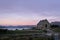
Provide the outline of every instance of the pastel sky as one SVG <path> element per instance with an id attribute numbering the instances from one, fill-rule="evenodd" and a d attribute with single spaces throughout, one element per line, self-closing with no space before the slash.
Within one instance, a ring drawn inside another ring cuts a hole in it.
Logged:
<path id="1" fill-rule="evenodd" d="M 60 0 L 0 0 L 0 25 L 36 25 L 40 20 L 44 19 L 48 19 L 49 22 L 56 21 L 60 21 Z"/>

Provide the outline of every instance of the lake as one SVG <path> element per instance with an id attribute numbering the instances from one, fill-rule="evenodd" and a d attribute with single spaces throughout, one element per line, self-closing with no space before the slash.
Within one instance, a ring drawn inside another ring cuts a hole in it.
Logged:
<path id="1" fill-rule="evenodd" d="M 9 27 L 5 26 L 7 27 L 0 27 L 0 29 L 4 29 L 13 30 L 17 30 L 15 29 L 20 30 L 26 29 L 24 30 L 28 29 L 32 29 L 34 27 L 32 26 L 7 26 Z"/>

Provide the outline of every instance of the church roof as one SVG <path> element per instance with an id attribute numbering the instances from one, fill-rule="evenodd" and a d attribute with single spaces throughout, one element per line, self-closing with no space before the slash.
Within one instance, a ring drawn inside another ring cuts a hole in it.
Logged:
<path id="1" fill-rule="evenodd" d="M 43 20 L 40 20 L 38 24 L 36 25 L 39 25 L 43 23 L 49 23 L 47 19 Z"/>

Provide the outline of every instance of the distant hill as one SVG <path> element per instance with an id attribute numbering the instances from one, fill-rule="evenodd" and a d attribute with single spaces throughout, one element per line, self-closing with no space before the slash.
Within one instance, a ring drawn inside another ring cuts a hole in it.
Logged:
<path id="1" fill-rule="evenodd" d="M 1 26 L 0 24 L 0 28 L 5 28 L 5 26 Z"/>
<path id="2" fill-rule="evenodd" d="M 59 25 L 60 27 L 60 22 L 51 22 L 52 25 Z"/>

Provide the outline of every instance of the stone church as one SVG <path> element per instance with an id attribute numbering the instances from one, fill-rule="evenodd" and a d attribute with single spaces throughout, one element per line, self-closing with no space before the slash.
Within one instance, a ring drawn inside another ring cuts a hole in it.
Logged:
<path id="1" fill-rule="evenodd" d="M 40 22 L 37 24 L 37 29 L 45 30 L 50 28 L 50 24 L 46 18 L 45 20 L 38 21 Z"/>

